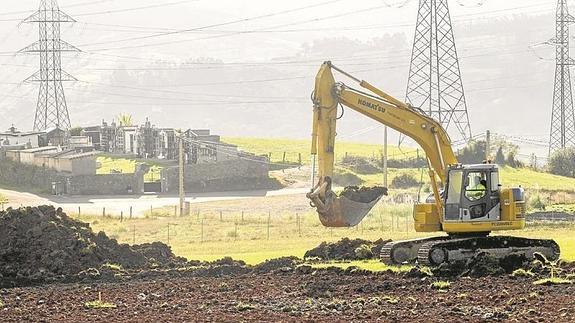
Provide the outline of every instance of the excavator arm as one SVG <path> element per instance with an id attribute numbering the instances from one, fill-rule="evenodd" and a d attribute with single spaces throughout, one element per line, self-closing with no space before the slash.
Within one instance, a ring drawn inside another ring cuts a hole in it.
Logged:
<path id="1" fill-rule="evenodd" d="M 316 77 L 313 98 L 313 124 L 311 153 L 314 157 L 312 174 L 315 174 L 316 160 L 317 159 L 318 174 L 317 183 L 314 178 L 314 187 L 307 196 L 316 208 L 322 222 L 326 226 L 340 227 L 357 225 L 387 190 L 380 190 L 379 197 L 367 192 L 374 199 L 370 201 L 361 197 L 362 192 L 338 197 L 331 189 L 334 170 L 334 154 L 338 108 L 340 104 L 360 113 L 409 137 L 418 143 L 426 154 L 435 201 L 438 211 L 442 208 L 439 190 L 446 182 L 446 166 L 458 163 L 452 148 L 448 134 L 440 124 L 420 111 L 394 98 L 365 81 L 358 79 L 334 66 L 329 62 L 324 62 Z M 352 88 L 340 82 L 336 82 L 333 74 L 335 70 L 355 81 L 363 88 L 371 93 Z"/>

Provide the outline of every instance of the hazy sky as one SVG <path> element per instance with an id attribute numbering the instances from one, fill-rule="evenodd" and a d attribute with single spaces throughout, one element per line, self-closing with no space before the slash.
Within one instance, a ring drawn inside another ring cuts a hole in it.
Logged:
<path id="1" fill-rule="evenodd" d="M 302 0 L 282 1 L 260 0 L 191 0 L 187 1 L 167 0 L 59 0 L 60 7 L 79 22 L 74 26 L 63 26 L 63 36 L 85 51 L 97 51 L 114 54 L 165 55 L 176 57 L 187 55 L 219 57 L 226 60 L 245 61 L 256 58 L 270 58 L 297 50 L 303 42 L 308 42 L 316 38 L 342 36 L 365 40 L 373 38 L 380 31 L 400 30 L 411 34 L 416 16 L 417 1 L 393 0 L 332 1 L 326 0 Z M 535 13 L 552 11 L 555 5 L 553 1 L 531 0 L 458 0 L 449 2 L 453 23 L 521 13 Z M 18 22 L 12 20 L 26 17 L 27 13 L 19 12 L 37 8 L 39 0 L 3 0 L 4 13 L 0 23 L 5 38 L 2 43 L 3 51 L 18 50 L 19 46 L 30 42 L 34 37 L 30 33 L 32 26 L 21 26 L 14 34 L 9 34 Z M 142 31 L 169 31 L 173 29 L 187 29 L 240 20 L 247 18 L 256 18 L 246 21 L 208 28 L 187 33 L 123 42 L 97 44 L 102 42 L 119 40 L 145 35 Z M 138 48 L 106 50 L 131 45 L 154 44 L 182 39 L 182 43 L 156 45 Z M 203 39 L 226 32 L 245 32 L 249 31 L 267 31 L 255 33 L 243 33 L 221 38 Z M 105 26 L 101 24 L 146 27 L 140 29 L 115 26 Z M 352 28 L 357 26 L 368 27 L 362 30 Z M 294 10 L 302 7 L 311 7 L 306 9 Z M 402 5 L 399 9 L 393 5 Z"/>
<path id="2" fill-rule="evenodd" d="M 120 66 L 138 67 L 149 63 L 149 58 L 163 58 L 173 60 L 206 57 L 221 59 L 227 63 L 259 62 L 297 55 L 305 44 L 325 38 L 343 37 L 368 43 L 382 34 L 403 33 L 407 42 L 412 40 L 418 1 L 388 0 L 337 1 L 323 0 L 296 0 L 288 1 L 254 0 L 247 1 L 235 0 L 59 0 L 60 8 L 76 19 L 76 24 L 62 24 L 62 38 L 84 51 L 64 59 L 64 68 L 81 80 L 94 81 L 102 79 L 103 72 L 98 70 Z M 17 23 L 38 8 L 39 0 L 4 0 L 0 15 L 0 111 L 22 102 L 31 102 L 30 111 L 4 114 L 5 119 L 0 121 L 0 128 L 6 128 L 13 122 L 21 124 L 33 116 L 37 87 L 28 85 L 16 85 L 37 69 L 37 56 L 12 54 L 37 39 L 37 26 Z M 528 0 L 452 0 L 450 6 L 456 37 L 466 36 L 460 27 L 492 19 L 522 14 L 527 15 L 552 14 L 556 1 Z M 462 70 L 466 90 L 470 90 L 471 101 L 477 105 L 485 104 L 477 92 L 489 87 L 483 83 L 479 89 L 466 76 L 482 68 L 465 61 Z M 477 111 L 472 116 L 478 133 L 490 128 L 505 132 L 507 122 L 494 123 L 489 121 L 490 116 Z M 523 43 L 516 45 L 526 51 L 528 45 L 547 40 L 525 25 Z M 485 40 L 479 38 L 476 44 L 468 41 L 458 45 L 459 55 L 465 57 L 480 49 Z M 406 82 L 402 79 L 390 85 L 389 91 L 401 97 Z M 81 106 L 82 95 L 69 90 L 66 97 L 76 107 Z M 243 135 L 228 128 L 218 128 L 217 119 L 205 124 L 228 135 Z M 539 117 L 550 113 L 526 115 L 522 118 L 532 118 L 532 123 L 541 122 Z M 355 126 L 341 129 L 340 135 L 345 136 L 357 130 Z M 535 55 L 545 55 L 544 59 L 553 59 L 552 51 L 542 50 Z M 522 132 L 521 125 L 516 124 L 508 131 L 513 134 Z M 539 130 L 532 134 L 544 139 L 548 131 Z M 410 53 L 405 51 L 399 59 L 408 63 Z M 551 23 L 545 34 L 552 38 L 554 29 Z M 75 124 L 96 123 L 88 120 L 73 120 Z M 552 83 L 553 75 L 547 72 L 545 82 Z M 106 112 L 103 117 L 107 118 L 118 111 Z M 497 39 L 492 39 L 489 46 L 497 45 Z M 339 53 L 333 53 L 333 57 L 336 61 Z M 501 31 L 501 37 L 506 38 L 505 31 Z M 534 62 L 538 58 L 529 53 Z M 545 100 L 551 97 L 545 93 Z M 550 102 L 544 109 L 550 109 Z"/>

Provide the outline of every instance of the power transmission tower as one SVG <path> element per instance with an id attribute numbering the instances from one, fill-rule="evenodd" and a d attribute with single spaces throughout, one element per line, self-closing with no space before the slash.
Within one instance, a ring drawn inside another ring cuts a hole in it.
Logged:
<path id="1" fill-rule="evenodd" d="M 556 12 L 556 36 L 548 42 L 556 46 L 556 58 L 555 79 L 553 97 L 552 116 L 549 147 L 549 154 L 556 150 L 571 146 L 575 146 L 575 115 L 574 111 L 569 66 L 575 65 L 575 61 L 569 57 L 569 25 L 575 21 L 574 17 L 568 13 L 567 0 L 558 0 Z"/>
<path id="2" fill-rule="evenodd" d="M 471 139 L 471 130 L 460 72 L 459 64 L 447 0 L 419 0 L 418 12 L 406 96 L 406 101 L 414 107 L 419 108 L 438 121 L 448 130 L 455 127 L 458 135 L 465 140 Z"/>
<path id="3" fill-rule="evenodd" d="M 75 22 L 75 20 L 60 10 L 56 0 L 40 0 L 39 9 L 22 22 L 29 23 L 38 23 L 39 29 L 39 40 L 21 50 L 20 52 L 29 53 L 39 53 L 40 59 L 40 69 L 24 81 L 29 82 L 39 82 L 40 85 L 34 123 L 34 130 L 44 130 L 51 127 L 56 127 L 63 130 L 69 130 L 71 126 L 62 83 L 64 81 L 73 81 L 77 79 L 61 69 L 61 52 L 79 52 L 77 48 L 60 39 L 60 23 L 67 22 Z"/>

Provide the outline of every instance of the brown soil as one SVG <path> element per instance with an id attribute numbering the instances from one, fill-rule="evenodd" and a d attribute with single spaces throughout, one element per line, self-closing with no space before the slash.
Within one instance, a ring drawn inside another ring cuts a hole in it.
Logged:
<path id="1" fill-rule="evenodd" d="M 0 212 L 0 287 L 20 286 L 66 280 L 75 275 L 90 268 L 98 269 L 103 265 L 108 263 L 118 265 L 125 269 L 139 269 L 163 266 L 173 267 L 186 263 L 186 259 L 177 257 L 173 254 L 168 246 L 159 242 L 148 244 L 132 246 L 125 244 L 118 244 L 116 240 L 109 238 L 102 232 L 96 234 L 90 229 L 89 225 L 69 218 L 66 214 L 49 206 L 42 206 L 31 208 L 9 209 L 4 212 Z"/>
<path id="2" fill-rule="evenodd" d="M 365 203 L 371 202 L 384 195 L 387 195 L 387 188 L 378 186 L 372 187 L 368 187 L 346 186 L 340 195 L 340 196 L 344 196 L 349 199 L 353 201 Z"/>
<path id="3" fill-rule="evenodd" d="M 355 273 L 324 270 L 306 274 L 299 273 L 246 275 L 215 277 L 160 277 L 153 280 L 134 280 L 128 283 L 96 284 L 84 285 L 70 284 L 0 290 L 2 322 L 43 321 L 81 322 L 87 321 L 108 322 L 207 321 L 315 321 L 329 322 L 358 321 L 376 321 L 443 322 L 447 321 L 468 322 L 502 321 L 531 322 L 572 322 L 575 318 L 575 285 L 537 286 L 532 284 L 532 279 L 501 277 L 459 279 L 451 282 L 451 286 L 443 291 L 432 288 L 433 278 L 409 278 L 391 273 L 367 274 L 360 271 Z M 117 306 L 113 308 L 88 309 L 84 304 L 98 299 L 100 293 L 102 300 Z"/>

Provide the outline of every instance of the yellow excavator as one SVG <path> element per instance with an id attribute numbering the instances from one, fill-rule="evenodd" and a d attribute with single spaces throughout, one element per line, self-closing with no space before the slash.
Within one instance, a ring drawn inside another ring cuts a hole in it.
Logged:
<path id="1" fill-rule="evenodd" d="M 436 266 L 449 262 L 469 259 L 479 252 L 485 252 L 495 257 L 504 257 L 512 254 L 532 258 L 536 251 L 553 260 L 558 259 L 560 252 L 558 244 L 552 240 L 524 238 L 489 234 L 494 231 L 523 229 L 525 225 L 525 203 L 523 188 L 503 188 L 499 181 L 498 166 L 489 162 L 469 165 L 460 164 L 452 148 L 449 136 L 441 124 L 420 110 L 396 99 L 365 81 L 356 78 L 328 62 L 323 62 L 315 80 L 315 89 L 312 95 L 313 104 L 312 159 L 312 189 L 307 195 L 311 206 L 315 208 L 323 225 L 329 227 L 350 227 L 358 224 L 387 191 L 387 188 L 379 187 L 368 188 L 346 187 L 339 196 L 332 189 L 336 127 L 338 117 L 338 107 L 342 105 L 410 137 L 421 146 L 427 157 L 432 194 L 425 203 L 415 204 L 413 212 L 415 231 L 420 232 L 445 232 L 447 235 L 390 242 L 382 248 L 381 259 L 388 264 L 417 263 L 424 265 Z M 355 89 L 335 80 L 333 70 L 358 83 L 363 90 Z"/>

